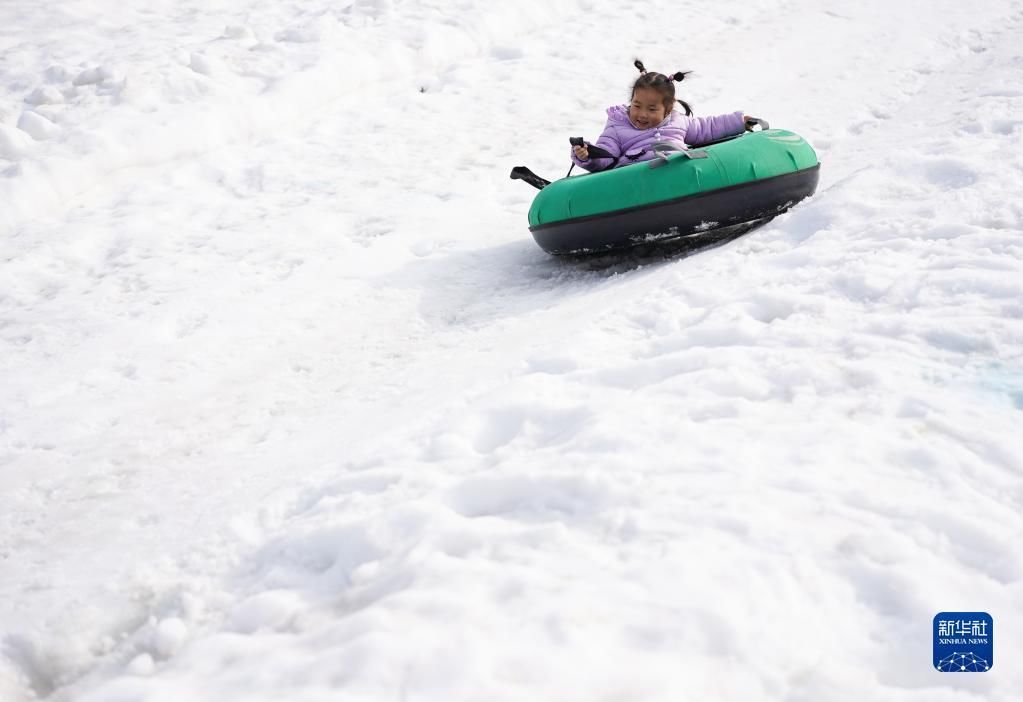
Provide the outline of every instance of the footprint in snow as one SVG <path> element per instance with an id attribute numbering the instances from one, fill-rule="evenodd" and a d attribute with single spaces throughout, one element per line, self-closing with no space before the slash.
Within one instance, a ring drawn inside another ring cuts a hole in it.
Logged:
<path id="1" fill-rule="evenodd" d="M 561 476 L 539 475 L 507 475 L 499 476 L 473 477 L 464 481 L 449 492 L 446 500 L 450 507 L 463 516 L 474 518 L 492 516 L 515 517 L 526 521 L 556 519 L 599 512 L 613 502 L 610 487 L 600 480 L 582 475 Z"/>
<path id="2" fill-rule="evenodd" d="M 991 123 L 991 127 L 992 131 L 998 134 L 1007 136 L 1011 135 L 1018 130 L 1021 125 L 1023 125 L 1023 121 L 1019 120 L 996 120 Z"/>
<path id="3" fill-rule="evenodd" d="M 17 124 L 17 128 L 28 134 L 37 141 L 49 139 L 59 133 L 60 127 L 39 113 L 32 111 L 26 111 L 20 117 Z"/>
<path id="4" fill-rule="evenodd" d="M 953 159 L 939 159 L 924 166 L 924 175 L 930 183 L 949 189 L 957 189 L 967 187 L 977 182 L 978 174 L 972 167 L 961 161 Z"/>

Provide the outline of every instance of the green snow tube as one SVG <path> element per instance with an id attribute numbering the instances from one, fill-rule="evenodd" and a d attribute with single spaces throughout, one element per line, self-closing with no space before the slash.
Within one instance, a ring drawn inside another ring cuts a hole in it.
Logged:
<path id="1" fill-rule="evenodd" d="M 686 151 L 663 152 L 655 159 L 583 176 L 565 178 L 546 185 L 535 198 L 528 214 L 530 231 L 541 248 L 552 254 L 592 253 L 702 234 L 716 229 L 773 217 L 815 192 L 819 180 L 819 164 L 815 151 L 802 137 L 781 129 L 766 129 Z"/>

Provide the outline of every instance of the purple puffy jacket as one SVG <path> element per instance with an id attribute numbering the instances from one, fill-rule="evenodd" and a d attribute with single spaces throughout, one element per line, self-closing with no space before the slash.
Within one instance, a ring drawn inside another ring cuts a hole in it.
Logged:
<path id="1" fill-rule="evenodd" d="M 670 142 L 683 149 L 688 145 L 696 146 L 729 136 L 742 133 L 745 129 L 743 111 L 708 117 L 690 117 L 675 109 L 656 127 L 641 129 L 634 126 L 629 118 L 627 105 L 618 105 L 607 108 L 608 119 L 606 127 L 594 144 L 617 156 L 622 156 L 618 166 L 654 158 L 654 153 L 651 148 L 655 142 Z M 588 171 L 599 171 L 607 168 L 612 163 L 611 159 L 593 158 L 582 162 L 572 154 L 572 161 Z"/>

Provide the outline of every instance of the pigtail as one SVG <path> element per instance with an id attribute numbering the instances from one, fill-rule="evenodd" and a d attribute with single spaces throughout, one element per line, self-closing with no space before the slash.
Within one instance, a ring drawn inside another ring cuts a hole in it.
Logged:
<path id="1" fill-rule="evenodd" d="M 672 82 L 681 83 L 692 71 L 678 71 L 668 76 L 668 80 Z M 693 112 L 690 105 L 685 100 L 678 99 L 677 101 L 684 109 L 686 116 L 692 116 Z"/>
<path id="2" fill-rule="evenodd" d="M 647 72 L 643 63 L 638 57 L 634 62 L 634 66 L 638 69 L 641 74 L 646 74 Z"/>

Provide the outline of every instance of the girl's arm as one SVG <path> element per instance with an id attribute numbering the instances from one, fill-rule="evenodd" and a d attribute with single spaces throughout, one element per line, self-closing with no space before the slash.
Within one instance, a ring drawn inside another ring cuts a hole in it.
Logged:
<path id="1" fill-rule="evenodd" d="M 617 138 L 610 120 L 594 145 L 602 148 L 617 157 L 621 154 L 621 150 Z M 594 172 L 600 171 L 606 169 L 613 163 L 613 159 L 603 158 L 592 158 L 585 160 L 579 160 L 573 152 L 570 157 L 575 164 L 589 171 Z"/>
<path id="2" fill-rule="evenodd" d="M 706 117 L 689 117 L 689 123 L 685 138 L 687 144 L 696 146 L 744 132 L 745 128 L 744 114 L 741 110 L 731 113 Z"/>

